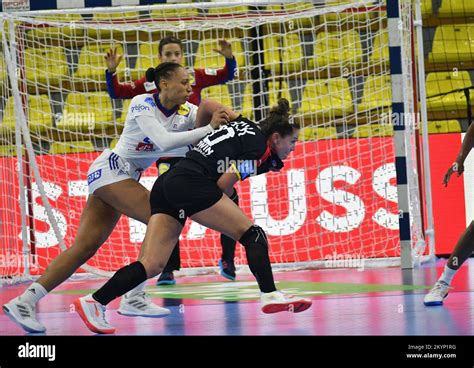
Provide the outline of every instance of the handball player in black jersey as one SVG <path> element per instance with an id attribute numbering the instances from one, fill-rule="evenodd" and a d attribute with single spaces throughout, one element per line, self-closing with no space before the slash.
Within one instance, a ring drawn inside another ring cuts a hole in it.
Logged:
<path id="1" fill-rule="evenodd" d="M 249 267 L 257 282 L 261 292 L 262 310 L 265 314 L 284 311 L 301 312 L 311 307 L 311 300 L 286 295 L 276 289 L 269 256 L 268 242 L 264 230 L 253 223 L 225 193 L 231 192 L 234 184 L 251 176 L 271 171 L 279 171 L 283 166 L 283 161 L 294 150 L 300 128 L 290 122 L 288 100 L 280 99 L 277 106 L 272 108 L 267 118 L 258 125 L 229 110 L 230 122 L 202 139 L 179 163 L 157 179 L 153 187 L 150 198 L 151 214 L 139 260 L 119 270 L 104 286 L 94 293 L 78 299 L 74 302 L 77 311 L 90 330 L 99 333 L 112 333 L 116 330 L 105 321 L 105 315 L 97 312 L 105 310 L 104 306 L 142 282 L 161 273 L 165 266 L 188 217 L 200 224 L 225 234 L 233 239 L 237 240 L 244 246 Z M 103 328 L 105 322 L 108 328 Z"/>

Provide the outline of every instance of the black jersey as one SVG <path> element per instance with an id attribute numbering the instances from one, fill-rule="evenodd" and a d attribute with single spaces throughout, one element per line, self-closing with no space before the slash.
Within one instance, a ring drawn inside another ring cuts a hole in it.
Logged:
<path id="1" fill-rule="evenodd" d="M 268 171 L 275 167 L 282 168 L 283 164 L 279 158 L 272 154 L 265 137 L 255 123 L 245 118 L 239 117 L 239 118 L 221 127 L 201 140 L 191 151 L 187 153 L 183 163 L 184 165 L 191 160 L 198 164 L 205 169 L 206 174 L 214 180 L 216 180 L 232 166 L 241 181 L 252 175 L 257 175 Z"/>

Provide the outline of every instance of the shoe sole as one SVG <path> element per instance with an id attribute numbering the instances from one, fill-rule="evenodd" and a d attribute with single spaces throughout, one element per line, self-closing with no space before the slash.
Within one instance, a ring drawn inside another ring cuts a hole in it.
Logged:
<path id="1" fill-rule="evenodd" d="M 443 301 L 433 301 L 431 302 L 424 302 L 424 305 L 427 306 L 441 306 L 443 305 Z"/>
<path id="2" fill-rule="evenodd" d="M 167 308 L 162 308 L 164 309 L 163 313 L 159 314 L 148 314 L 133 312 L 134 311 L 122 310 L 120 307 L 117 311 L 118 314 L 131 317 L 139 317 L 158 318 L 165 317 L 171 314 L 171 311 L 166 309 Z"/>
<path id="3" fill-rule="evenodd" d="M 425 306 L 442 306 L 444 301 L 447 297 L 449 293 L 447 293 L 445 297 L 444 297 L 442 301 L 423 302 Z"/>
<path id="4" fill-rule="evenodd" d="M 223 261 L 219 260 L 218 265 L 220 269 L 220 275 L 225 278 L 232 281 L 235 281 L 236 277 L 237 276 L 232 276 L 224 272 L 224 268 L 223 267 L 222 262 Z"/>
<path id="5" fill-rule="evenodd" d="M 8 308 L 8 307 L 4 305 L 3 304 L 2 309 L 6 315 L 7 315 L 10 320 L 20 327 L 25 331 L 29 333 L 43 333 L 47 330 L 46 329 L 42 330 L 36 330 L 28 326 L 21 323 L 11 312 Z"/>
<path id="6" fill-rule="evenodd" d="M 160 314 L 151 315 L 149 314 L 136 314 L 132 312 L 126 312 L 119 310 L 117 310 L 117 313 L 124 316 L 135 317 L 139 317 L 156 318 L 160 318 L 165 317 L 171 314 L 171 312 Z"/>
<path id="7" fill-rule="evenodd" d="M 231 281 L 235 281 L 236 277 L 234 277 L 225 273 L 226 272 L 221 271 L 220 275 L 225 278 Z"/>
<path id="8" fill-rule="evenodd" d="M 158 286 L 169 285 L 175 285 L 176 283 L 176 281 L 174 280 L 172 281 L 159 281 L 155 284 Z"/>
<path id="9" fill-rule="evenodd" d="M 91 324 L 86 316 L 86 315 L 82 307 L 82 305 L 79 299 L 78 299 L 73 302 L 73 304 L 76 309 L 76 311 L 79 315 L 85 324 L 88 328 L 90 330 L 93 332 L 101 334 L 113 334 L 115 331 L 115 329 L 100 329 Z"/>
<path id="10" fill-rule="evenodd" d="M 312 303 L 311 301 L 297 301 L 293 302 L 284 304 L 268 304 L 262 307 L 262 312 L 267 314 L 271 314 L 285 311 L 295 313 L 299 313 L 304 311 L 311 307 Z"/>

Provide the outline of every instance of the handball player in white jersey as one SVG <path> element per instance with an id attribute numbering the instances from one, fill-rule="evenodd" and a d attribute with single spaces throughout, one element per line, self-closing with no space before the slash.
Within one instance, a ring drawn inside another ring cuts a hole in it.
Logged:
<path id="1" fill-rule="evenodd" d="M 89 197 L 81 217 L 78 231 L 73 245 L 54 259 L 40 278 L 28 287 L 26 291 L 3 306 L 3 310 L 11 320 L 28 332 L 46 332 L 45 326 L 36 319 L 35 305 L 52 290 L 68 278 L 82 265 L 90 259 L 111 234 L 122 214 L 146 224 L 150 217 L 150 192 L 138 182 L 143 171 L 153 164 L 162 156 L 173 157 L 183 157 L 193 144 L 228 120 L 228 114 L 221 105 L 211 102 L 201 104 L 200 108 L 186 101 L 192 92 L 189 76 L 186 69 L 175 63 L 162 63 L 155 70 L 155 83 L 159 91 L 155 94 L 145 94 L 134 97 L 130 105 L 124 129 L 114 150 L 106 149 L 92 164 L 88 172 Z M 160 317 L 169 314 L 169 310 L 153 304 L 144 292 L 145 282 L 123 296 L 118 313 L 130 316 Z M 205 125 L 210 121 L 209 125 L 193 129 L 197 126 Z"/>

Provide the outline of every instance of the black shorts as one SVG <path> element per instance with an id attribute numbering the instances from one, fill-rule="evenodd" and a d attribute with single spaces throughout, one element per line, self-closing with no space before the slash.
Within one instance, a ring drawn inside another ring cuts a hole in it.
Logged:
<path id="1" fill-rule="evenodd" d="M 162 157 L 156 161 L 156 166 L 158 170 L 158 174 L 159 176 L 163 174 L 173 167 L 184 158 L 182 157 Z"/>
<path id="2" fill-rule="evenodd" d="M 201 211 L 210 207 L 219 201 L 224 193 L 220 190 L 215 181 L 203 174 L 188 168 L 184 168 L 179 165 L 159 176 L 152 189 L 150 198 L 151 210 L 151 215 L 163 213 L 173 217 L 184 226 L 187 218 Z"/>

